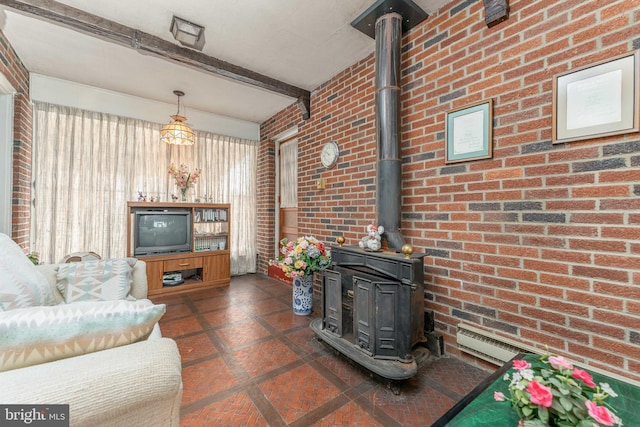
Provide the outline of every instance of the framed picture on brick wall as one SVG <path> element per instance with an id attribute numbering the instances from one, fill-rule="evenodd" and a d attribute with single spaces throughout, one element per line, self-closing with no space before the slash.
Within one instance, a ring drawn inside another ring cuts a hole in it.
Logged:
<path id="1" fill-rule="evenodd" d="M 490 158 L 492 157 L 492 100 L 490 99 L 448 111 L 445 116 L 445 163 L 451 163 Z"/>
<path id="2" fill-rule="evenodd" d="M 553 76 L 553 114 L 552 143 L 560 143 L 639 131 L 639 104 L 640 100 L 639 53 L 635 51 L 564 73 Z"/>

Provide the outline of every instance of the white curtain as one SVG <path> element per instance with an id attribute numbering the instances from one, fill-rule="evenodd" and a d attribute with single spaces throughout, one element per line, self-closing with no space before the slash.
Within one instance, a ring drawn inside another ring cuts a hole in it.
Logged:
<path id="1" fill-rule="evenodd" d="M 298 202 L 297 185 L 297 174 L 298 168 L 297 164 L 298 154 L 298 146 L 297 139 L 281 144 L 280 147 L 280 189 L 281 199 L 280 208 L 286 208 L 297 207 Z"/>
<path id="2" fill-rule="evenodd" d="M 93 251 L 106 258 L 127 256 L 127 201 L 137 200 L 139 191 L 150 197 L 159 197 L 161 201 L 170 201 L 170 194 L 180 194 L 168 173 L 169 163 L 186 164 L 191 171 L 197 167 L 202 169 L 201 179 L 190 192 L 190 196 L 207 197 L 212 203 L 231 203 L 230 241 L 232 274 L 242 274 L 256 271 L 256 175 L 258 142 L 221 136 L 206 132 L 196 132 L 196 146 L 184 147 L 160 143 L 161 124 L 45 103 L 36 102 L 34 108 L 33 181 L 33 200 L 31 236 L 32 250 L 39 252 L 44 262 L 57 262 L 70 252 Z"/>

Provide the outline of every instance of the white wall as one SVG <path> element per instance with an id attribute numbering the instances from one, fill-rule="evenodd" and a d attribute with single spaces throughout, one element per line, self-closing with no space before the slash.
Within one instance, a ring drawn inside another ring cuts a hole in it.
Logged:
<path id="1" fill-rule="evenodd" d="M 175 113 L 177 103 L 169 104 L 76 83 L 31 72 L 30 91 L 31 100 L 39 101 L 128 117 L 164 124 L 170 121 L 170 116 Z M 260 124 L 226 117 L 188 108 L 188 124 L 194 129 L 211 132 L 215 134 L 249 139 L 258 141 L 260 137 Z"/>

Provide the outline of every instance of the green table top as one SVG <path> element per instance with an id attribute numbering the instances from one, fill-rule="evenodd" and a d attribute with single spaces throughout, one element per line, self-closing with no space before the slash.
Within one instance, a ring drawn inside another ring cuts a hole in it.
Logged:
<path id="1" fill-rule="evenodd" d="M 499 391 L 509 397 L 508 382 L 503 380 L 503 376 L 512 363 L 508 362 L 505 366 L 497 371 L 491 378 L 484 391 L 474 390 L 470 394 L 481 392 L 467 404 L 450 421 L 442 423 L 438 421 L 432 426 L 463 427 L 516 427 L 519 420 L 516 412 L 511 406 L 509 402 L 498 402 L 494 400 L 494 392 Z M 618 395 L 618 397 L 608 397 L 607 402 L 617 411 L 617 415 L 621 418 L 625 427 L 640 427 L 640 387 L 635 386 L 591 371 L 587 368 L 588 372 L 592 374 L 594 383 L 607 382 Z M 529 361 L 537 359 L 539 355 L 524 355 L 524 359 Z M 521 359 L 523 355 L 518 355 L 515 359 Z"/>

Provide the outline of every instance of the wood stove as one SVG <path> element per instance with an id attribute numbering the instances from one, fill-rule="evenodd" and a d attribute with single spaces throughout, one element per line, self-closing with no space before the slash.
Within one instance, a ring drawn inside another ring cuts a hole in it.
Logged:
<path id="1" fill-rule="evenodd" d="M 357 247 L 332 247 L 332 266 L 323 272 L 322 288 L 323 318 L 312 321 L 311 327 L 320 338 L 348 357 L 383 377 L 393 380 L 402 380 L 412 377 L 417 371 L 417 364 L 411 349 L 418 343 L 424 340 L 424 311 L 423 254 L 406 255 L 397 253 L 405 246 L 400 230 L 401 220 L 401 174 L 402 162 L 400 152 L 401 43 L 402 33 L 426 19 L 428 15 L 411 0 L 378 0 L 352 22 L 352 26 L 375 39 L 375 89 L 377 149 L 376 176 L 376 223 L 384 227 L 383 246 L 393 252 L 367 252 Z"/>
<path id="2" fill-rule="evenodd" d="M 417 364 L 411 349 L 417 344 L 424 341 L 424 309 L 423 254 L 413 254 L 408 258 L 401 254 L 390 252 L 369 252 L 354 246 L 331 247 L 332 263 L 322 274 L 322 317 L 313 321 L 310 326 L 320 338 L 339 351 L 359 364 L 385 378 L 399 380 L 410 378 L 417 372 Z"/>

